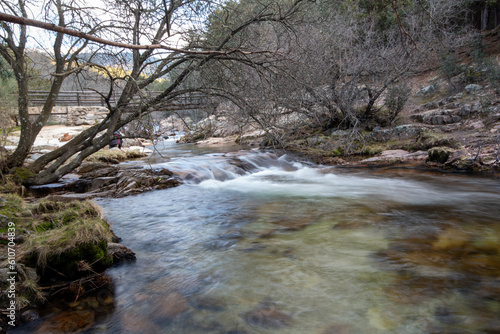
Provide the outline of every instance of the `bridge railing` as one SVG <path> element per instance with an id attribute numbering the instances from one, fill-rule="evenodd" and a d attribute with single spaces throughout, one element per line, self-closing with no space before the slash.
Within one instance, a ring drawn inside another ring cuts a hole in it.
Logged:
<path id="1" fill-rule="evenodd" d="M 105 100 L 101 95 L 94 91 L 63 91 L 58 94 L 55 104 L 55 106 L 106 106 Z M 206 94 L 200 93 L 189 93 L 178 97 L 160 104 L 157 108 L 160 108 L 166 110 L 175 110 L 198 109 L 206 108 L 212 104 L 211 99 Z M 28 96 L 29 105 L 34 107 L 39 106 L 43 106 L 48 96 L 49 92 L 47 91 L 29 91 Z M 139 106 L 142 98 L 151 99 L 162 92 L 156 91 L 146 91 L 141 97 L 137 96 L 133 98 L 127 109 L 132 109 Z M 115 105 L 118 98 L 117 96 L 113 96 L 110 100 L 111 105 Z"/>
<path id="2" fill-rule="evenodd" d="M 58 94 L 55 105 L 58 106 L 106 106 L 105 99 L 100 95 L 96 92 L 92 91 L 62 91 Z M 28 91 L 28 102 L 30 106 L 42 106 L 45 102 L 49 94 L 49 91 Z M 112 104 L 117 103 L 113 96 L 111 100 Z"/>

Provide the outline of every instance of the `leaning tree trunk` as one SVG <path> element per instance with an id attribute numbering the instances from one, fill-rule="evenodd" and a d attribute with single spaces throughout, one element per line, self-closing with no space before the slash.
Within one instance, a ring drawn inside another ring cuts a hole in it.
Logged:
<path id="1" fill-rule="evenodd" d="M 27 76 L 22 74 L 17 76 L 18 90 L 18 118 L 21 128 L 21 132 L 18 145 L 16 149 L 7 159 L 7 167 L 10 168 L 18 167 L 22 166 L 27 156 L 31 150 L 32 146 L 37 135 L 33 130 L 33 124 L 29 118 L 28 107 L 28 85 Z"/>
<path id="2" fill-rule="evenodd" d="M 490 7 L 486 4 L 484 7 L 481 19 L 482 23 L 481 24 L 481 30 L 487 30 L 488 26 L 489 8 Z"/>

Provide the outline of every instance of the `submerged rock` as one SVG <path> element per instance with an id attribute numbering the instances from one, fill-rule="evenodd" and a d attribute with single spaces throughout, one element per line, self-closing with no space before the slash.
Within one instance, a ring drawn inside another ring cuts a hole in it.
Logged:
<path id="1" fill-rule="evenodd" d="M 440 322 L 446 324 L 458 324 L 464 321 L 463 320 L 463 319 L 455 314 L 452 310 L 445 306 L 439 306 L 435 308 L 434 314 L 435 318 Z"/>
<path id="2" fill-rule="evenodd" d="M 451 287 L 450 286 L 446 277 L 441 278 L 439 277 L 423 277 L 419 276 L 413 277 L 404 276 L 400 277 L 386 288 L 386 292 L 389 298 L 396 303 L 405 304 L 419 304 L 431 298 L 435 298 L 440 296 Z"/>
<path id="3" fill-rule="evenodd" d="M 342 324 L 335 324 L 328 327 L 321 332 L 321 334 L 349 334 L 353 333 L 350 328 L 349 326 Z"/>
<path id="4" fill-rule="evenodd" d="M 438 235 L 438 240 L 432 243 L 433 250 L 444 250 L 455 249 L 460 248 L 466 245 L 470 242 L 471 236 L 467 233 L 459 229 L 455 228 L 449 228 L 442 233 Z"/>
<path id="5" fill-rule="evenodd" d="M 48 318 L 36 329 L 35 333 L 40 334 L 45 334 L 49 333 L 54 334 L 63 334 L 82 333 L 93 325 L 95 318 L 95 312 L 88 310 L 73 310 L 71 311 L 64 311 Z"/>
<path id="6" fill-rule="evenodd" d="M 182 314 L 187 310 L 189 305 L 187 300 L 184 296 L 177 292 L 174 292 L 160 297 L 154 301 L 152 309 L 154 318 L 160 320 L 168 319 L 173 318 Z"/>
<path id="7" fill-rule="evenodd" d="M 500 301 L 500 279 L 498 278 L 495 278 L 491 279 L 485 280 L 481 282 L 476 290 L 476 294 L 484 298 L 493 300 Z"/>
<path id="8" fill-rule="evenodd" d="M 197 296 L 190 299 L 190 301 L 191 305 L 197 309 L 214 311 L 217 312 L 224 311 L 226 308 L 225 304 L 222 300 L 215 297 L 209 296 Z"/>
<path id="9" fill-rule="evenodd" d="M 282 311 L 272 308 L 268 308 L 262 307 L 247 312 L 242 315 L 243 319 L 251 326 L 264 328 L 271 329 L 276 329 L 290 326 L 292 321 L 292 317 L 288 314 Z"/>
<path id="10" fill-rule="evenodd" d="M 126 311 L 121 318 L 121 333 L 127 334 L 148 333 L 161 333 L 163 330 L 150 319 L 140 314 L 133 311 Z"/>

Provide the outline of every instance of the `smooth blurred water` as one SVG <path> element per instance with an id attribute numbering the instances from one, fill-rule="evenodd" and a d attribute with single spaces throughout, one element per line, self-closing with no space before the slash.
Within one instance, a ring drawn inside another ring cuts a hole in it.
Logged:
<path id="1" fill-rule="evenodd" d="M 499 331 L 500 293 L 500 184 L 498 180 L 446 174 L 425 174 L 411 171 L 353 172 L 315 165 L 265 151 L 239 151 L 236 146 L 225 152 L 189 145 L 167 144 L 160 152 L 164 159 L 156 157 L 144 163 L 147 168 L 165 167 L 177 172 L 187 182 L 179 187 L 124 198 L 99 200 L 115 232 L 137 256 L 137 261 L 111 268 L 107 272 L 115 281 L 113 310 L 99 316 L 86 333 L 433 333 L 483 333 Z"/>

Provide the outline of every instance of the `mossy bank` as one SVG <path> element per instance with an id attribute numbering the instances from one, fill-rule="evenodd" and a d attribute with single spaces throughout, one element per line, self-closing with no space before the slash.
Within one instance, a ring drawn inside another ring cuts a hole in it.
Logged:
<path id="1" fill-rule="evenodd" d="M 103 216 L 100 208 L 90 201 L 57 202 L 45 200 L 29 203 L 21 195 L 0 193 L 0 227 L 1 239 L 0 243 L 1 255 L 0 260 L 1 308 L 6 310 L 12 299 L 8 292 L 8 278 L 11 272 L 16 272 L 15 299 L 16 305 L 16 325 L 23 321 L 22 312 L 29 307 L 35 308 L 47 302 L 56 291 L 59 295 L 68 294 L 75 298 L 82 296 L 98 287 L 111 284 L 111 280 L 101 274 L 116 261 L 116 255 L 107 248 L 118 241 Z M 9 319 L 3 315 L 0 333 L 7 328 L 6 324 Z M 77 280 L 79 284 L 71 284 Z M 8 233 L 15 231 L 15 235 Z"/>

